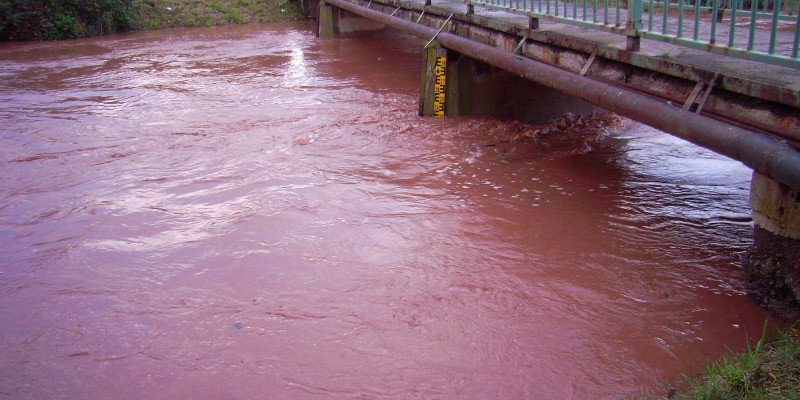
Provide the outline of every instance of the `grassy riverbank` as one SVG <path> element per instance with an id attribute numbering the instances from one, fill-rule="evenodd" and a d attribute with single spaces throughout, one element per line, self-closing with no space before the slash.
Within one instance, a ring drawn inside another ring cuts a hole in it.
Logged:
<path id="1" fill-rule="evenodd" d="M 295 20 L 304 18 L 298 0 L 133 0 L 133 7 L 137 14 L 135 29 L 155 29 L 175 27 L 209 26 Z"/>
<path id="2" fill-rule="evenodd" d="M 757 343 L 742 354 L 726 356 L 721 360 L 708 366 L 705 373 L 700 377 L 688 379 L 685 391 L 668 390 L 667 398 L 686 400 L 735 400 L 800 399 L 800 327 L 800 323 L 796 323 L 793 327 L 787 328 L 778 333 L 774 340 L 766 341 L 763 337 Z M 653 397 L 648 399 L 665 398 L 663 397 Z"/>
<path id="3" fill-rule="evenodd" d="M 0 0 L 0 40 L 56 40 L 94 36 L 127 31 L 176 27 L 207 26 L 295 20 L 304 18 L 298 0 L 80 0 Z"/>

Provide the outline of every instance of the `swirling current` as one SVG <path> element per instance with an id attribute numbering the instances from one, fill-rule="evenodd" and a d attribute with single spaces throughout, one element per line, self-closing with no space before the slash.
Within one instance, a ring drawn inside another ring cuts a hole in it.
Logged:
<path id="1" fill-rule="evenodd" d="M 423 399 L 612 399 L 644 393 L 663 395 L 664 387 L 703 369 L 705 364 L 759 336 L 767 315 L 745 296 L 739 262 L 752 237 L 747 201 L 750 171 L 742 165 L 637 123 L 611 115 L 567 116 L 546 126 L 480 117 L 423 118 L 417 115 L 421 41 L 394 33 L 320 41 L 307 22 L 280 24 L 153 31 L 71 41 L 0 44 L 0 320 L 0 398 L 63 399 L 329 399 L 352 398 Z"/>

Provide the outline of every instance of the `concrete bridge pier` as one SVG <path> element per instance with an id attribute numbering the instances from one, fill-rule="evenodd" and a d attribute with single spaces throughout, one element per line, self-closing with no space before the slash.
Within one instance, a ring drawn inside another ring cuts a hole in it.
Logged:
<path id="1" fill-rule="evenodd" d="M 458 98 L 458 93 L 453 93 L 453 89 L 456 85 L 451 84 L 452 78 L 448 80 L 448 50 L 442 47 L 436 41 L 431 41 L 422 51 L 423 60 L 420 93 L 419 112 L 419 116 L 433 116 L 458 115 L 457 111 L 449 110 L 445 110 L 445 104 L 454 104 L 454 100 Z M 451 101 L 447 101 L 449 96 Z"/>
<path id="2" fill-rule="evenodd" d="M 800 191 L 792 189 L 758 172 L 754 172 L 751 183 L 750 202 L 754 223 L 754 241 L 743 258 L 743 267 L 746 277 L 747 288 L 750 295 L 758 304 L 784 319 L 800 319 Z"/>
<path id="3" fill-rule="evenodd" d="M 568 114 L 588 114 L 602 109 L 589 103 L 478 60 L 441 46 L 436 40 L 431 40 L 422 51 L 423 65 L 420 92 L 419 116 L 432 116 L 488 115 L 531 122 L 548 122 Z M 385 25 L 347 11 L 321 0 L 318 4 L 318 23 L 317 36 L 321 38 L 333 38 L 344 34 L 384 29 Z"/>
<path id="4" fill-rule="evenodd" d="M 323 0 L 319 2 L 317 14 L 317 24 L 318 22 L 317 36 L 321 38 L 333 38 L 343 34 L 368 31 L 374 31 L 384 29 L 385 25 L 379 23 L 369 19 L 351 13 L 326 3 Z"/>
<path id="5" fill-rule="evenodd" d="M 436 41 L 432 41 L 423 51 L 423 62 L 420 92 L 419 116 L 440 116 L 487 115 L 530 122 L 549 122 L 570 113 L 575 114 L 589 114 L 603 109 L 579 99 L 562 93 L 455 51 L 440 46 Z"/>

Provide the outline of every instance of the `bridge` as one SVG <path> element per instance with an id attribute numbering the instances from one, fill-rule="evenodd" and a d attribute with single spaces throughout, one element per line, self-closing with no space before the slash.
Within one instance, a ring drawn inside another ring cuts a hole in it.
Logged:
<path id="1" fill-rule="evenodd" d="M 327 38 L 390 27 L 423 39 L 420 116 L 487 114 L 545 122 L 567 113 L 585 113 L 601 109 L 620 114 L 739 161 L 753 169 L 750 200 L 755 227 L 754 242 L 743 261 L 750 292 L 758 303 L 784 317 L 800 317 L 800 57 L 800 0 L 712 0 L 404 0 L 303 0 L 303 7 L 318 20 L 318 37 Z"/>

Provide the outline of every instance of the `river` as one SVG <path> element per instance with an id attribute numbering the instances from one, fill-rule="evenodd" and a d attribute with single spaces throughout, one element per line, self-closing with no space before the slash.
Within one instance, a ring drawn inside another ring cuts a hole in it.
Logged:
<path id="1" fill-rule="evenodd" d="M 311 22 L 260 25 L 152 31 L 74 41 L 0 44 L 0 348 L 0 399 L 319 399 L 362 398 L 420 399 L 611 399 L 643 393 L 665 394 L 664 386 L 759 337 L 767 315 L 745 295 L 739 263 L 753 230 L 747 203 L 750 169 L 636 122 L 598 115 L 583 123 L 566 117 L 559 128 L 515 124 L 486 117 L 418 118 L 421 40 L 393 34 L 326 40 L 316 39 Z"/>

